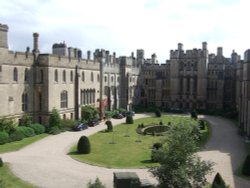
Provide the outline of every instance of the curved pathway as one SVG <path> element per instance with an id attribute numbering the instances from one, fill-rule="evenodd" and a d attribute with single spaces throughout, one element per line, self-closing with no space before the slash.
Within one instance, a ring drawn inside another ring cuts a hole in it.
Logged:
<path id="1" fill-rule="evenodd" d="M 113 172 L 120 171 L 135 171 L 141 179 L 148 179 L 152 183 L 156 183 L 156 181 L 146 169 L 110 169 L 88 165 L 88 164 L 81 163 L 72 159 L 66 154 L 71 146 L 78 141 L 79 137 L 83 135 L 87 136 L 105 128 L 104 121 L 99 125 L 80 132 L 67 132 L 54 136 L 49 136 L 44 139 L 37 142 L 24 148 L 19 151 L 2 154 L 0 154 L 4 162 L 10 163 L 12 171 L 20 178 L 40 187 L 52 188 L 56 187 L 61 188 L 71 188 L 75 187 L 84 188 L 90 180 L 94 180 L 97 176 L 108 188 L 113 188 Z M 232 172 L 236 169 L 246 153 L 244 146 L 244 140 L 237 135 L 237 128 L 230 122 L 222 118 L 210 116 L 203 116 L 211 122 L 212 126 L 212 134 L 204 150 L 198 153 L 204 160 L 210 160 L 216 162 L 215 171 L 212 175 L 208 176 L 208 180 L 211 182 L 214 176 L 215 172 L 220 172 L 227 184 L 231 184 L 231 187 L 242 188 L 250 187 L 250 182 L 234 176 Z M 120 120 L 112 120 L 113 124 L 118 124 L 124 122 L 124 119 Z M 141 118 L 149 115 L 137 114 L 135 118 Z"/>

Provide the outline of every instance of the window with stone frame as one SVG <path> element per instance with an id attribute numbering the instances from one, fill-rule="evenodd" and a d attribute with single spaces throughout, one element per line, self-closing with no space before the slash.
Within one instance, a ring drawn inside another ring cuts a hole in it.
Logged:
<path id="1" fill-rule="evenodd" d="M 26 112 L 27 110 L 28 112 L 28 94 L 27 93 L 23 93 L 22 96 L 22 111 Z"/>
<path id="2" fill-rule="evenodd" d="M 18 71 L 16 67 L 13 69 L 13 81 L 17 82 L 18 80 Z"/>
<path id="3" fill-rule="evenodd" d="M 66 92 L 65 90 L 61 92 L 61 97 L 60 95 L 61 103 L 61 108 L 67 108 L 68 106 L 68 99 L 67 90 Z"/>
<path id="4" fill-rule="evenodd" d="M 27 82 L 29 78 L 28 71 L 28 69 L 26 67 L 24 74 L 24 81 Z"/>
<path id="5" fill-rule="evenodd" d="M 94 75 L 92 71 L 91 74 L 91 82 L 94 82 Z"/>
<path id="6" fill-rule="evenodd" d="M 62 74 L 63 80 L 63 82 L 66 82 L 66 70 L 63 70 L 63 76 Z"/>
<path id="7" fill-rule="evenodd" d="M 73 82 L 73 71 L 71 69 L 70 76 L 70 81 Z"/>
<path id="8" fill-rule="evenodd" d="M 58 73 L 57 68 L 54 73 L 54 81 L 57 82 L 58 82 Z"/>
<path id="9" fill-rule="evenodd" d="M 82 80 L 84 83 L 85 79 L 85 74 L 83 70 L 82 75 Z"/>

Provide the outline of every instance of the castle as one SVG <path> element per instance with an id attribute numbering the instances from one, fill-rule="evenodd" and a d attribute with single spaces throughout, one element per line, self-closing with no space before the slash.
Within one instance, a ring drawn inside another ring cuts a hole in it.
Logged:
<path id="1" fill-rule="evenodd" d="M 218 47 L 217 54 L 209 54 L 206 42 L 203 42 L 200 49 L 184 50 L 183 44 L 179 43 L 177 49 L 170 51 L 170 59 L 164 64 L 158 64 L 156 53 L 148 59 L 144 58 L 144 50 L 138 49 L 135 55 L 116 57 L 116 53 L 112 54 L 108 51 L 98 49 L 92 54 L 87 50 L 87 58 L 83 60 L 81 49 L 69 47 L 64 43 L 55 43 L 52 47 L 52 54 L 44 54 L 39 52 L 39 33 L 33 33 L 33 47 L 32 52 L 28 46 L 25 52 L 13 52 L 8 49 L 8 26 L 0 24 L 0 117 L 13 117 L 19 119 L 27 113 L 33 116 L 34 121 L 44 124 L 48 124 L 48 118 L 53 108 L 57 109 L 63 119 L 81 119 L 81 107 L 87 105 L 93 105 L 99 108 L 101 117 L 105 109 L 110 110 L 121 108 L 131 110 L 133 106 L 140 105 L 145 107 L 154 106 L 164 109 L 176 109 L 191 110 L 195 109 L 206 110 L 223 110 L 236 109 L 239 113 L 241 125 L 246 135 L 250 137 L 250 117 L 248 109 L 250 109 L 250 49 L 244 53 L 244 61 L 234 50 L 230 58 L 223 57 L 223 48 Z"/>

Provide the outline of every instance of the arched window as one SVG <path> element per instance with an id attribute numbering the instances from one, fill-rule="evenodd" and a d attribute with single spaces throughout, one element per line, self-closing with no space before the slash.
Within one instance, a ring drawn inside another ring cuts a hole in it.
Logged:
<path id="1" fill-rule="evenodd" d="M 94 80 L 94 75 L 92 71 L 91 73 L 91 82 L 95 81 Z"/>
<path id="2" fill-rule="evenodd" d="M 23 93 L 22 96 L 22 111 L 26 112 L 28 109 L 28 94 L 27 93 Z"/>
<path id="3" fill-rule="evenodd" d="M 67 71 L 63 70 L 63 76 L 62 74 L 63 78 L 63 82 L 66 82 L 66 72 Z"/>
<path id="4" fill-rule="evenodd" d="M 58 72 L 56 68 L 54 75 L 54 81 L 57 82 L 58 82 Z"/>
<path id="5" fill-rule="evenodd" d="M 13 71 L 13 81 L 17 81 L 16 82 L 18 81 L 18 71 L 16 67 L 15 67 Z"/>
<path id="6" fill-rule="evenodd" d="M 28 81 L 28 69 L 26 67 L 24 74 L 24 81 Z"/>
<path id="7" fill-rule="evenodd" d="M 85 79 L 85 75 L 83 70 L 82 75 L 82 80 L 84 83 Z"/>
<path id="8" fill-rule="evenodd" d="M 68 99 L 67 90 L 66 92 L 65 90 L 61 92 L 61 97 L 60 95 L 61 103 L 61 108 L 67 108 L 68 104 Z"/>
<path id="9" fill-rule="evenodd" d="M 73 71 L 71 71 L 70 74 L 70 81 L 73 82 Z"/>

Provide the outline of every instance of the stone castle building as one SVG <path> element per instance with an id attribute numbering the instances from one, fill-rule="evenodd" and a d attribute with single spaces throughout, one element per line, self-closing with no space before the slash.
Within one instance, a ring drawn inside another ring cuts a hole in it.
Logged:
<path id="1" fill-rule="evenodd" d="M 135 56 L 132 52 L 130 56 L 116 57 L 116 53 L 112 54 L 108 51 L 98 49 L 92 54 L 87 50 L 87 58 L 83 60 L 81 49 L 69 47 L 64 43 L 55 43 L 52 47 L 52 54 L 44 54 L 39 51 L 39 33 L 33 33 L 33 47 L 32 52 L 28 46 L 25 52 L 13 52 L 8 49 L 8 26 L 0 24 L 0 117 L 12 117 L 19 119 L 26 113 L 31 114 L 36 122 L 47 124 L 49 115 L 54 107 L 58 110 L 63 119 L 81 119 L 81 107 L 87 105 L 93 105 L 99 109 L 102 117 L 104 109 L 111 110 L 119 108 L 131 109 L 136 105 L 140 105 L 146 108 L 154 106 L 164 109 L 175 109 L 190 110 L 194 109 L 211 110 L 223 110 L 238 109 L 240 116 L 240 122 L 246 134 L 250 137 L 250 116 L 248 111 L 250 94 L 250 86 L 249 82 L 250 72 L 250 49 L 245 52 L 243 61 L 234 50 L 230 58 L 224 57 L 222 48 L 218 47 L 217 54 L 209 54 L 207 44 L 203 42 L 200 49 L 184 50 L 183 44 L 179 43 L 176 50 L 170 50 L 170 59 L 164 64 L 159 64 L 155 53 L 147 60 L 144 56 L 144 50 L 138 49 Z"/>

